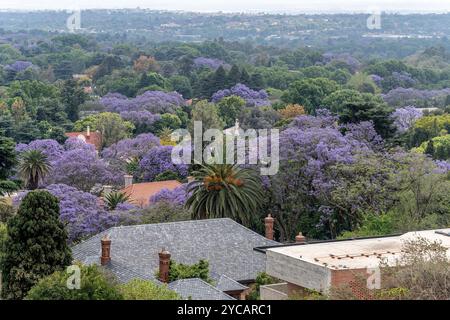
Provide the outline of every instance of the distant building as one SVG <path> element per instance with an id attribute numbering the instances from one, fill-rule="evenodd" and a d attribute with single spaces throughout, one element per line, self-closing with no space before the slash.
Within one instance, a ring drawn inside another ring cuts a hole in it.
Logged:
<path id="1" fill-rule="evenodd" d="M 101 133 L 97 131 L 95 132 L 91 132 L 89 127 L 88 127 L 86 132 L 69 132 L 65 133 L 65 136 L 69 138 L 76 138 L 88 144 L 94 145 L 97 151 L 100 151 L 102 147 L 102 137 Z"/>
<path id="2" fill-rule="evenodd" d="M 301 294 L 305 288 L 321 292 L 326 292 L 331 288 L 346 284 L 350 286 L 354 293 L 364 300 L 364 296 L 368 291 L 368 287 L 360 288 L 361 282 L 355 281 L 357 276 L 367 280 L 374 285 L 380 279 L 372 278 L 377 276 L 376 271 L 380 264 L 380 257 L 389 266 L 395 266 L 402 255 L 402 244 L 404 240 L 410 240 L 421 237 L 433 241 L 439 241 L 447 250 L 447 254 L 450 258 L 450 229 L 434 230 L 411 232 L 398 236 L 374 237 L 369 238 L 329 241 L 309 243 L 300 240 L 301 243 L 262 248 L 256 248 L 266 253 L 266 271 L 269 275 L 284 281 L 280 284 L 261 286 L 261 299 L 286 299 L 293 294 Z"/>

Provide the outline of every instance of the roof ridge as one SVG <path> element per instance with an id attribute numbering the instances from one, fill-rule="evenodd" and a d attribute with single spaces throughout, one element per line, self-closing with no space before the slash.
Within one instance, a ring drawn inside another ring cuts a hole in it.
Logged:
<path id="1" fill-rule="evenodd" d="M 198 281 L 202 282 L 211 288 L 215 291 L 219 293 L 224 295 L 233 299 L 235 299 L 226 293 L 220 290 L 204 280 L 200 278 L 196 277 L 197 278 L 193 278 L 179 279 L 168 284 L 177 283 L 175 282 L 192 281 Z"/>

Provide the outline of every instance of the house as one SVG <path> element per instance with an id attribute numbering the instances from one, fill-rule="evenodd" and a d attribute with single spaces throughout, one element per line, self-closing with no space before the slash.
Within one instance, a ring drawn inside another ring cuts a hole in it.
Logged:
<path id="1" fill-rule="evenodd" d="M 228 218 L 220 219 L 196 220 L 177 222 L 118 227 L 111 228 L 76 245 L 72 248 L 74 259 L 85 264 L 99 264 L 114 273 L 120 282 L 126 282 L 132 279 L 137 278 L 153 281 L 157 283 L 168 282 L 168 275 L 170 260 L 185 264 L 194 264 L 203 259 L 209 262 L 210 277 L 214 283 L 210 284 L 200 279 L 184 279 L 168 283 L 168 287 L 179 293 L 183 298 L 201 299 L 244 299 L 249 290 L 249 285 L 253 283 L 259 273 L 265 270 L 265 254 L 252 249 L 256 247 L 271 246 L 279 244 L 251 230 Z"/>
<path id="2" fill-rule="evenodd" d="M 411 232 L 402 235 L 331 241 L 325 241 L 309 243 L 302 241 L 295 244 L 283 245 L 254 249 L 267 253 L 266 272 L 270 275 L 283 281 L 282 283 L 261 287 L 261 298 L 275 300 L 287 299 L 291 294 L 302 294 L 304 288 L 321 292 L 326 292 L 332 287 L 337 287 L 341 285 L 349 285 L 355 293 L 364 298 L 370 285 L 376 285 L 373 281 L 381 283 L 382 278 L 376 279 L 376 272 L 380 265 L 381 258 L 389 266 L 395 265 L 402 255 L 402 246 L 405 240 L 424 238 L 433 241 L 439 241 L 445 248 L 450 249 L 450 229 L 434 230 Z M 364 288 L 360 288 L 356 277 L 367 279 Z M 447 254 L 450 259 L 450 250 L 447 250 Z"/>
<path id="3" fill-rule="evenodd" d="M 182 185 L 179 181 L 175 180 L 159 181 L 155 182 L 137 183 L 133 184 L 132 181 L 133 177 L 129 175 L 125 175 L 125 188 L 119 191 L 125 194 L 130 197 L 128 201 L 133 204 L 141 207 L 145 207 L 149 205 L 151 197 L 159 192 L 164 189 L 172 190 Z"/>
<path id="4" fill-rule="evenodd" d="M 91 132 L 89 126 L 88 126 L 86 132 L 69 132 L 65 133 L 65 136 L 69 138 L 76 138 L 88 144 L 94 145 L 97 151 L 100 151 L 102 147 L 102 137 L 101 133 L 97 131 L 95 132 Z"/>

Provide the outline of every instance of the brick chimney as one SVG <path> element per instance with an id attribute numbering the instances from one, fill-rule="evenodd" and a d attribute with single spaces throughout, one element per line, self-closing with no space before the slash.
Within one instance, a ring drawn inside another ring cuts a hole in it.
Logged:
<path id="1" fill-rule="evenodd" d="M 274 221 L 275 219 L 271 216 L 270 212 L 267 217 L 264 219 L 265 225 L 265 235 L 267 239 L 273 240 L 274 238 Z"/>
<path id="2" fill-rule="evenodd" d="M 111 250 L 111 241 L 108 236 L 109 235 L 105 235 L 101 240 L 101 259 L 100 257 L 101 265 L 103 266 L 107 265 L 111 260 L 111 254 L 110 256 Z"/>
<path id="3" fill-rule="evenodd" d="M 133 184 L 133 176 L 131 175 L 124 175 L 124 186 L 127 187 Z"/>
<path id="4" fill-rule="evenodd" d="M 169 251 L 163 249 L 158 253 L 159 255 L 159 280 L 164 283 L 168 283 L 169 279 L 169 273 L 170 259 L 171 255 Z"/>
<path id="5" fill-rule="evenodd" d="M 306 237 L 304 236 L 303 235 L 300 231 L 299 233 L 295 238 L 295 242 L 298 243 L 305 243 L 306 241 Z"/>

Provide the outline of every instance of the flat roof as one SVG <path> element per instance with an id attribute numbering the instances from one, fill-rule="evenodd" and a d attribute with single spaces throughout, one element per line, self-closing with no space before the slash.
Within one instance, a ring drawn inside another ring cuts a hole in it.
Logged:
<path id="1" fill-rule="evenodd" d="M 299 245 L 294 245 L 282 247 L 267 248 L 268 251 L 279 253 L 287 257 L 307 262 L 334 270 L 353 269 L 360 269 L 379 265 L 381 258 L 389 265 L 393 265 L 402 255 L 402 248 L 404 241 L 415 239 L 420 237 L 425 238 L 431 241 L 439 241 L 443 246 L 447 248 L 447 254 L 450 258 L 450 229 L 444 229 L 409 232 L 399 236 L 359 239 L 344 241 L 328 242 Z"/>

